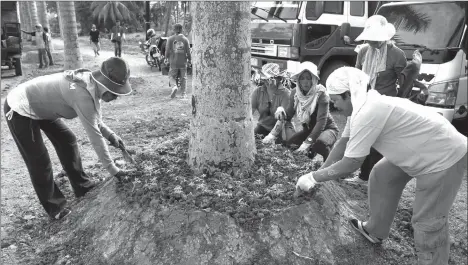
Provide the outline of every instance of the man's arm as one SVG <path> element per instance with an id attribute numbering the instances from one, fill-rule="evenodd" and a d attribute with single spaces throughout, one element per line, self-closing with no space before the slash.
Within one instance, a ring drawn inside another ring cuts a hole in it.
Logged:
<path id="1" fill-rule="evenodd" d="M 27 32 L 23 30 L 21 30 L 22 32 L 33 36 L 36 36 L 36 32 L 35 31 L 31 32 Z"/>
<path id="2" fill-rule="evenodd" d="M 318 170 L 323 169 L 328 167 L 344 158 L 344 155 L 348 141 L 349 141 L 349 137 L 341 137 L 335 145 L 331 151 L 328 157 L 324 163 Z"/>
<path id="3" fill-rule="evenodd" d="M 186 53 L 188 61 L 191 62 L 191 59 L 190 46 L 189 42 L 187 38 L 184 38 L 185 45 L 186 49 Z"/>
<path id="4" fill-rule="evenodd" d="M 101 162 L 103 167 L 113 176 L 117 174 L 120 170 L 114 163 L 110 155 L 107 144 L 104 139 L 104 136 L 101 132 L 102 124 L 98 126 L 100 120 L 95 110 L 94 103 L 92 102 L 87 102 L 77 101 L 73 107 L 77 114 L 89 138 L 91 143 L 97 154 Z M 104 129 L 106 134 L 111 130 Z"/>
<path id="5" fill-rule="evenodd" d="M 344 177 L 354 172 L 360 168 L 366 157 L 353 158 L 345 157 L 339 161 L 326 168 L 317 171 L 313 173 L 314 179 L 318 182 L 322 182 L 336 179 Z"/>

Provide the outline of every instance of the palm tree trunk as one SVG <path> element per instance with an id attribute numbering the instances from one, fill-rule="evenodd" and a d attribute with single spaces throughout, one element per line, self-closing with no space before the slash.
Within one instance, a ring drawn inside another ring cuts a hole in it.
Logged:
<path id="1" fill-rule="evenodd" d="M 50 32 L 50 25 L 47 17 L 47 13 L 46 2 L 44 1 L 37 1 L 36 3 L 38 18 L 39 16 L 39 20 L 43 27 L 48 27 Z"/>
<path id="2" fill-rule="evenodd" d="M 254 136 L 254 127 L 250 102 L 250 56 L 251 36 L 249 27 L 250 21 L 250 2 L 193 2 L 191 13 L 196 14 L 193 18 L 193 74 L 192 117 L 190 125 L 189 164 L 197 172 L 206 170 L 210 172 L 217 168 L 232 169 L 232 173 L 238 174 L 249 168 L 253 164 L 256 151 Z"/>
<path id="3" fill-rule="evenodd" d="M 24 2 L 18 1 L 19 7 L 20 5 L 21 21 L 22 19 L 21 24 L 22 30 L 24 30 L 28 32 L 31 32 L 31 24 L 29 16 L 29 9 L 27 6 L 27 2 Z M 32 40 L 32 36 L 28 34 L 24 33 L 23 34 L 23 39 L 26 40 L 30 41 Z"/>
<path id="4" fill-rule="evenodd" d="M 171 14 L 171 12 L 172 2 L 168 2 L 170 1 L 166 2 L 166 18 L 165 31 L 165 35 L 163 36 L 168 36 L 169 25 Z"/>
<path id="5" fill-rule="evenodd" d="M 38 17 L 36 4 L 34 1 L 30 1 L 26 3 L 28 3 L 31 19 L 32 28 L 35 30 L 35 27 L 38 23 L 39 25 L 39 19 Z M 39 37 L 43 37 L 41 36 L 35 36 L 35 38 L 33 38 L 33 45 L 36 45 L 36 39 Z"/>
<path id="6" fill-rule="evenodd" d="M 61 38 L 64 39 L 63 28 L 62 18 L 61 13 L 58 7 L 59 6 L 59 2 L 57 0 L 57 15 L 59 26 Z"/>
<path id="7" fill-rule="evenodd" d="M 43 27 L 47 27 L 49 31 L 50 36 L 52 32 L 52 30 L 49 23 L 47 15 L 47 6 L 45 1 L 37 1 L 36 3 L 39 20 Z M 51 42 L 50 47 L 51 51 L 54 51 L 54 47 L 53 42 Z"/>
<path id="8" fill-rule="evenodd" d="M 57 6 L 62 16 L 61 23 L 62 21 L 62 25 L 64 40 L 64 70 L 81 68 L 83 64 L 83 59 L 79 47 L 77 30 L 77 26 L 74 2 L 62 1 L 64 2 L 57 2 Z"/>

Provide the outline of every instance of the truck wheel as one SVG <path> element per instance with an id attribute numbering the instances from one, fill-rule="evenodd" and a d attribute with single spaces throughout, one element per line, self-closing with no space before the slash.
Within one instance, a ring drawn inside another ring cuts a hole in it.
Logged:
<path id="1" fill-rule="evenodd" d="M 345 62 L 341 61 L 331 61 L 324 66 L 323 71 L 320 71 L 320 83 L 325 86 L 326 86 L 326 82 L 330 74 L 337 69 L 345 66 L 349 66 L 350 65 Z M 330 111 L 335 111 L 337 110 L 334 106 L 332 102 L 331 103 L 330 101 L 329 106 Z"/>
<path id="2" fill-rule="evenodd" d="M 15 61 L 15 75 L 18 76 L 22 76 L 22 67 L 21 60 L 22 59 L 18 58 Z"/>

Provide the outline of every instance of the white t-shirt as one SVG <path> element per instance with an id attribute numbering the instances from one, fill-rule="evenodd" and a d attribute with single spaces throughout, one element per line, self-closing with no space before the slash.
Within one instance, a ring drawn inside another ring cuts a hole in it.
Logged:
<path id="1" fill-rule="evenodd" d="M 461 159 L 467 152 L 467 137 L 458 132 L 448 120 L 430 108 L 413 103 L 407 99 L 384 96 L 375 91 L 370 91 L 366 102 L 352 122 L 348 119 L 342 137 L 350 137 L 345 152 L 346 157 L 354 158 L 368 156 L 371 146 L 379 152 L 389 161 L 399 167 L 409 175 L 414 177 L 426 174 L 438 172 L 449 168 Z"/>

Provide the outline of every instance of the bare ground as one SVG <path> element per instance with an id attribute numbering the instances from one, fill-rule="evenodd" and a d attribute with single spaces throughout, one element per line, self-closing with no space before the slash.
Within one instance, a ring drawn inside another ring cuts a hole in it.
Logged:
<path id="1" fill-rule="evenodd" d="M 138 153 L 137 157 L 142 164 L 153 169 L 155 161 L 166 163 L 166 167 L 176 173 L 184 166 L 184 159 L 170 150 L 160 153 L 159 161 L 154 157 L 145 157 L 153 147 L 179 137 L 188 129 L 191 108 L 188 101 L 178 100 L 169 100 L 169 88 L 167 84 L 167 78 L 155 70 L 150 70 L 137 48 L 134 38 L 128 46 L 124 46 L 123 58 L 128 60 L 132 70 L 132 82 L 135 92 L 114 102 L 103 105 L 104 120 L 115 132 L 121 136 L 130 148 Z M 82 246 L 65 246 L 70 255 L 64 257 L 56 253 L 63 252 L 63 248 L 57 247 L 48 248 L 42 243 L 54 236 L 60 238 L 63 232 L 74 230 L 66 220 L 61 224 L 51 224 L 38 201 L 29 179 L 27 170 L 3 118 L 1 118 L 1 195 L 2 215 L 1 232 L 2 264 L 90 264 L 79 259 Z M 355 247 L 343 246 L 340 254 L 348 257 L 351 264 L 412 264 L 415 260 L 410 220 L 414 191 L 414 180 L 404 191 L 390 237 L 381 248 L 372 246 L 356 234 Z M 173 195 L 174 186 L 168 180 L 165 187 L 169 188 L 166 196 L 162 203 L 175 208 L 182 206 L 203 209 L 208 208 L 232 216 L 241 227 L 247 230 L 256 219 L 275 214 L 272 209 L 283 203 L 289 205 L 290 188 L 294 183 L 293 176 L 284 180 L 285 192 L 284 199 L 262 207 L 258 206 L 254 211 L 241 211 L 234 207 L 220 203 L 213 206 L 211 201 L 202 196 L 190 203 L 183 199 L 183 195 Z M 468 253 L 467 234 L 467 183 L 465 179 L 451 211 L 450 230 L 452 241 L 450 264 L 465 264 Z M 96 154 L 92 148 L 84 131 L 77 120 L 65 121 L 76 134 L 80 144 L 80 149 L 84 166 L 92 176 L 99 178 L 108 177 L 106 172 L 100 168 Z M 97 191 L 79 200 L 73 197 L 66 177 L 60 176 L 61 166 L 50 142 L 46 139 L 46 145 L 49 150 L 59 185 L 65 192 L 70 204 L 74 210 L 70 219 L 74 218 L 73 213 L 81 211 L 89 204 L 93 204 Z M 36 76 L 61 70 L 60 65 L 39 71 L 34 63 L 24 64 L 24 77 L 3 78 L 10 73 L 2 73 L 2 106 L 5 97 L 9 90 L 18 84 Z M 348 186 L 338 181 L 339 186 L 344 189 L 348 198 L 348 202 L 359 217 L 365 218 L 367 212 L 366 191 L 364 187 Z M 106 43 L 100 57 L 95 59 L 92 51 L 85 38 L 81 38 L 80 43 L 86 68 L 96 68 L 106 58 L 113 55 L 110 43 Z M 134 176 L 122 189 L 122 194 L 129 194 L 136 200 L 145 199 L 144 194 L 134 194 L 137 186 L 152 183 L 135 183 L 136 179 L 144 180 L 141 176 Z M 280 159 L 284 159 L 283 154 L 277 150 L 273 155 L 264 154 L 262 162 L 266 168 Z M 299 170 L 317 167 L 312 163 L 306 166 L 307 159 L 294 157 L 289 159 L 303 168 Z M 277 176 L 279 165 L 286 170 L 280 170 L 282 175 L 292 169 L 280 164 L 269 172 Z M 344 123 L 344 118 L 338 114 L 334 116 L 342 129 Z M 117 150 L 110 148 L 112 156 L 121 160 L 122 156 Z M 183 143 L 179 145 L 180 152 L 185 152 Z M 182 187 L 185 195 L 190 185 Z M 57 52 L 61 52 L 59 41 Z M 320 157 L 314 163 L 320 163 Z M 139 168 L 140 172 L 145 168 Z"/>

